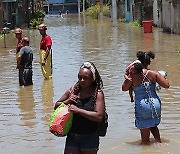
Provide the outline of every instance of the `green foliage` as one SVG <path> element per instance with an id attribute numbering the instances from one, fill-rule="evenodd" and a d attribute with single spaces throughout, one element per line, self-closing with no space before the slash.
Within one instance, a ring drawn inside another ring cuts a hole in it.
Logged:
<path id="1" fill-rule="evenodd" d="M 105 5 L 103 7 L 103 15 L 105 16 L 109 16 L 110 12 L 110 10 L 109 6 Z"/>
<path id="2" fill-rule="evenodd" d="M 100 6 L 98 5 L 94 5 L 96 6 L 93 6 L 87 9 L 86 11 L 86 15 L 92 17 L 94 19 L 99 19 L 100 15 Z M 109 16 L 109 11 L 110 13 L 109 7 L 110 6 L 104 5 L 103 8 L 103 15 L 105 16 Z"/>
<path id="3" fill-rule="evenodd" d="M 176 50 L 175 51 L 178 56 L 180 56 L 180 46 L 179 45 L 175 45 Z"/>
<path id="4" fill-rule="evenodd" d="M 39 18 L 40 19 L 34 19 L 36 18 L 32 19 L 31 18 L 30 25 L 32 28 L 35 28 L 39 25 L 43 23 L 43 20 Z"/>
<path id="5" fill-rule="evenodd" d="M 140 27 L 141 26 L 139 20 L 136 20 L 129 23 L 132 27 Z"/>
<path id="6" fill-rule="evenodd" d="M 176 51 L 177 55 L 180 56 L 180 49 Z"/>
<path id="7" fill-rule="evenodd" d="M 1 35 L 0 33 L 0 39 L 4 38 L 3 37 L 2 33 Z"/>
<path id="8" fill-rule="evenodd" d="M 42 10 L 37 10 L 32 14 L 31 12 L 30 19 L 30 26 L 34 28 L 43 23 L 43 20 L 45 16 L 45 12 Z"/>
<path id="9" fill-rule="evenodd" d="M 93 18 L 94 19 L 98 19 L 99 17 L 100 7 L 98 5 L 94 5 L 96 6 L 93 6 L 87 9 L 86 12 L 87 16 L 89 16 Z"/>
<path id="10" fill-rule="evenodd" d="M 34 11 L 34 13 L 31 13 L 30 18 L 31 19 L 33 19 L 36 18 L 34 19 L 43 18 L 45 17 L 45 12 L 42 10 L 38 10 Z"/>

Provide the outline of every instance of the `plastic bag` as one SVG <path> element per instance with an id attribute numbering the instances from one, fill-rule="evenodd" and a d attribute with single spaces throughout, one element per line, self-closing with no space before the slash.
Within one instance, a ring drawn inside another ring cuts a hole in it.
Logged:
<path id="1" fill-rule="evenodd" d="M 50 118 L 50 126 L 49 131 L 55 135 L 59 137 L 66 136 L 71 128 L 72 124 L 73 117 L 73 113 L 68 110 L 68 106 L 66 104 L 62 103 L 52 114 Z"/>

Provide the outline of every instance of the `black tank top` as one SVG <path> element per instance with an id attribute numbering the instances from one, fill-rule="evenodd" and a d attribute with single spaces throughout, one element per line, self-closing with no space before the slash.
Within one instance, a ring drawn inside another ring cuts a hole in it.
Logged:
<path id="1" fill-rule="evenodd" d="M 91 134 L 97 132 L 98 126 L 98 122 L 92 121 L 76 113 L 74 113 L 73 116 L 73 120 L 72 127 L 70 131 L 71 133 L 82 134 Z M 80 108 L 83 109 L 90 111 L 94 111 L 94 109 L 93 96 L 83 99 L 78 99 L 77 102 L 79 103 L 75 104 L 73 104 Z"/>

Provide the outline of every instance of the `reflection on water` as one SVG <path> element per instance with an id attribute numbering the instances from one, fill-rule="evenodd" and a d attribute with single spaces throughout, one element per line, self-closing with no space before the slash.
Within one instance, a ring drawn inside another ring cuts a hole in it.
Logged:
<path id="1" fill-rule="evenodd" d="M 178 35 L 164 33 L 158 28 L 153 28 L 153 33 L 148 34 L 144 34 L 142 27 L 132 27 L 126 23 L 118 22 L 117 27 L 112 27 L 111 21 L 104 17 L 103 24 L 98 20 L 93 20 L 76 15 L 69 15 L 64 18 L 59 18 L 59 16 L 46 16 L 45 21 L 48 26 L 47 33 L 52 37 L 53 43 L 53 76 L 52 80 L 44 80 L 39 63 L 39 44 L 41 37 L 37 29 L 23 31 L 24 35 L 30 36 L 30 44 L 34 50 L 33 73 L 33 86 L 23 87 L 19 87 L 18 82 L 18 72 L 16 69 L 16 62 L 14 50 L 17 41 L 12 33 L 8 34 L 7 48 L 3 48 L 3 40 L 0 40 L 0 46 L 1 50 L 0 55 L 0 94 L 0 120 L 1 124 L 0 133 L 0 149 L 1 153 L 56 153 L 63 153 L 65 138 L 57 138 L 49 132 L 49 117 L 53 111 L 54 102 L 58 100 L 66 90 L 72 86 L 77 80 L 77 75 L 79 68 L 83 62 L 89 60 L 95 63 L 103 79 L 107 109 L 109 114 L 109 124 L 107 136 L 100 139 L 100 149 L 99 153 L 106 154 L 112 153 L 115 154 L 139 154 L 160 153 L 158 154 L 170 153 L 174 154 L 179 153 L 180 147 L 180 119 L 179 115 L 180 105 L 180 58 L 175 51 L 180 49 L 180 36 Z M 140 132 L 134 127 L 134 104 L 130 102 L 128 92 L 121 92 L 121 85 L 124 79 L 123 76 L 126 66 L 136 58 L 136 52 L 139 50 L 151 50 L 155 52 L 156 58 L 152 62 L 151 69 L 166 70 L 168 73 L 168 79 L 171 85 L 170 90 L 163 89 L 158 93 L 162 101 L 162 120 L 159 127 L 161 135 L 165 143 L 161 144 L 153 144 L 149 146 L 139 146 Z"/>
<path id="2" fill-rule="evenodd" d="M 19 106 L 20 112 L 19 116 L 21 117 L 20 119 L 22 120 L 23 124 L 20 124 L 23 126 L 34 127 L 36 123 L 34 122 L 33 122 L 36 117 L 36 114 L 34 110 L 35 105 L 34 100 L 34 96 L 32 87 L 34 86 L 28 86 L 26 87 L 20 87 L 18 91 L 17 90 L 17 94 L 18 98 L 17 97 L 17 102 L 19 102 Z"/>
<path id="3" fill-rule="evenodd" d="M 44 80 L 42 86 L 41 91 L 42 99 L 42 103 L 44 108 L 43 109 L 44 117 L 42 117 L 42 120 L 45 121 L 45 122 L 48 128 L 50 113 L 52 112 L 54 104 L 53 103 L 53 96 L 54 98 L 53 89 L 53 81 L 51 80 Z"/>

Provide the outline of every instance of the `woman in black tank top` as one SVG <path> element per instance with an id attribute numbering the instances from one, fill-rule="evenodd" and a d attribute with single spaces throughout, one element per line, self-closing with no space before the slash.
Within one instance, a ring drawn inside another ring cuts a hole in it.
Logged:
<path id="1" fill-rule="evenodd" d="M 67 154 L 73 153 L 80 154 L 96 154 L 99 148 L 99 136 L 97 132 L 98 128 L 98 122 L 102 121 L 102 120 L 104 116 L 105 107 L 105 103 L 104 94 L 102 89 L 103 87 L 103 83 L 100 75 L 95 66 L 92 62 L 85 62 L 80 68 L 78 75 L 78 81 L 75 85 L 65 92 L 65 94 L 57 101 L 55 105 L 55 109 L 63 102 L 66 104 L 71 104 L 69 108 L 69 110 L 73 112 L 73 122 L 72 127 L 68 135 L 67 134 L 65 149 L 64 153 Z"/>

